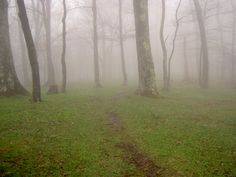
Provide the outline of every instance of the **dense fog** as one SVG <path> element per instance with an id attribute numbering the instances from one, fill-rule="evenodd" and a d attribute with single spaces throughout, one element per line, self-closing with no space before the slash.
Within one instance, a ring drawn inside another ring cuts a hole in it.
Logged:
<path id="1" fill-rule="evenodd" d="M 233 21 L 236 13 L 231 3 L 235 4 L 235 2 L 230 0 L 202 0 L 201 3 L 207 35 L 207 42 L 209 50 L 209 74 L 211 83 L 221 83 L 229 85 L 235 77 L 234 69 L 235 61 L 235 49 L 234 45 L 235 33 Z M 94 78 L 93 41 L 93 18 L 91 1 L 71 0 L 67 2 L 67 39 L 66 58 L 68 77 L 68 83 L 89 82 L 93 82 Z M 198 25 L 193 2 L 190 0 L 182 0 L 178 14 L 180 21 L 179 30 L 175 41 L 176 45 L 171 64 L 171 81 L 182 81 L 186 78 L 191 82 L 198 82 L 201 45 Z M 123 78 L 122 74 L 120 48 L 119 43 L 119 31 L 118 0 L 97 0 L 99 64 L 101 80 L 102 83 L 122 83 Z M 137 83 L 138 77 L 137 61 L 133 7 L 133 2 L 130 0 L 126 0 L 122 2 L 123 33 L 124 49 L 126 70 L 129 83 Z M 39 0 L 25 0 L 26 7 L 32 33 L 35 41 L 40 69 L 41 82 L 45 84 L 47 77 L 46 39 L 43 18 L 42 5 Z M 27 53 L 24 40 L 20 39 L 23 35 L 17 13 L 15 1 L 11 0 L 9 6 L 9 14 L 10 34 L 13 53 L 17 73 L 20 79 L 25 85 L 27 81 L 26 77 L 31 77 L 28 58 L 25 57 Z M 152 52 L 158 84 L 162 86 L 163 60 L 162 50 L 160 40 L 160 29 L 162 10 L 162 2 L 159 0 L 149 0 L 149 13 L 150 35 Z M 62 1 L 52 0 L 51 9 L 51 39 L 53 66 L 56 74 L 56 81 L 60 86 L 61 78 L 61 63 L 62 39 L 62 22 L 63 10 Z M 176 25 L 175 13 L 179 2 L 178 0 L 168 0 L 166 3 L 166 15 L 164 33 L 168 56 L 170 55 L 172 48 Z"/>
<path id="2" fill-rule="evenodd" d="M 0 176 L 28 177 L 33 176 L 96 177 L 236 177 L 236 46 L 236 0 L 0 0 Z"/>

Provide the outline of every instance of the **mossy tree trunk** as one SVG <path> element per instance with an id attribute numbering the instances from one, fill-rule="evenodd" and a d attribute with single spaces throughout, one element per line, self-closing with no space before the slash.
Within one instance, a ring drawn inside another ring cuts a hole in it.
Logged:
<path id="1" fill-rule="evenodd" d="M 14 64 L 10 40 L 9 26 L 8 19 L 8 4 L 7 0 L 1 0 L 0 3 L 0 95 L 11 95 L 18 94 L 27 95 L 28 93 L 24 87 L 20 83 L 16 73 Z"/>
<path id="2" fill-rule="evenodd" d="M 149 26 L 148 4 L 148 0 L 133 0 L 134 12 L 135 20 L 136 38 L 137 54 L 138 60 L 139 82 L 139 86 L 140 94 L 146 96 L 155 97 L 159 95 L 158 91 L 157 90 L 155 74 L 153 61 L 152 56 L 150 41 Z"/>

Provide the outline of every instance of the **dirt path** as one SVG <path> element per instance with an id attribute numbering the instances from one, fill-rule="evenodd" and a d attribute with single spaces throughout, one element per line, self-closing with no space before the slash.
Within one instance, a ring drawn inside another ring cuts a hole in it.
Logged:
<path id="1" fill-rule="evenodd" d="M 157 177 L 161 176 L 162 169 L 148 156 L 143 152 L 135 145 L 131 143 L 119 143 L 121 144 L 117 144 L 116 147 L 122 149 L 124 153 L 123 160 L 127 161 L 128 163 L 133 165 L 146 177 Z"/>
<path id="2" fill-rule="evenodd" d="M 153 160 L 134 143 L 133 142 L 131 143 L 132 140 L 128 140 L 128 138 L 122 138 L 121 142 L 115 145 L 114 147 L 117 148 L 121 149 L 123 153 L 122 153 L 121 157 L 124 162 L 129 164 L 135 167 L 140 175 L 146 177 L 158 177 L 162 176 L 161 173 L 164 170 L 156 164 Z M 115 111 L 112 111 L 107 113 L 107 124 L 110 129 L 114 132 L 115 132 L 115 136 L 119 136 L 126 135 L 123 137 L 130 137 L 128 136 L 126 131 L 119 116 Z M 115 107 L 118 101 L 123 98 L 128 96 L 124 94 L 120 94 L 115 96 L 112 98 L 112 106 Z M 125 174 L 124 177 L 130 177 L 130 175 Z"/>
<path id="3" fill-rule="evenodd" d="M 136 167 L 136 168 L 143 176 L 148 177 L 157 177 L 161 176 L 162 168 L 161 168 L 145 153 L 141 150 L 133 143 L 127 140 L 121 140 L 123 141 L 115 145 L 115 148 L 120 148 L 123 152 L 123 153 L 121 157 L 123 161 Z M 111 131 L 115 131 L 120 134 L 126 134 L 125 130 L 122 125 L 122 123 L 119 116 L 114 112 L 110 112 L 108 115 L 108 121 L 107 125 L 113 130 Z M 130 177 L 127 175 L 123 176 L 126 177 Z"/>

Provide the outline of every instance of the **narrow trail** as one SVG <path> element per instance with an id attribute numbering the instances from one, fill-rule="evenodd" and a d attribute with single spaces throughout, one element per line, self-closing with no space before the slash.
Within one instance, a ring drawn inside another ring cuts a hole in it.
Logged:
<path id="1" fill-rule="evenodd" d="M 162 174 L 163 168 L 159 167 L 152 159 L 135 144 L 132 140 L 133 139 L 125 138 L 121 138 L 121 142 L 118 143 L 113 146 L 123 151 L 121 157 L 124 162 L 129 164 L 133 166 L 137 169 L 139 175 L 145 177 L 158 177 L 163 176 Z M 115 136 L 120 136 L 129 137 L 128 133 L 122 124 L 122 122 L 119 116 L 113 109 L 117 106 L 117 102 L 122 99 L 123 99 L 128 96 L 127 95 L 123 93 L 124 94 L 120 93 L 121 94 L 116 95 L 111 99 L 112 103 L 113 111 L 108 112 L 107 117 L 107 126 L 113 131 Z M 124 174 L 124 177 L 130 177 L 130 175 L 128 174 Z"/>

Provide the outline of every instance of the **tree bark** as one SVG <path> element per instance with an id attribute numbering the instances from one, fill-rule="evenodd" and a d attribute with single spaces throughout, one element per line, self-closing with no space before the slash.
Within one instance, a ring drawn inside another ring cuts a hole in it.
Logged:
<path id="1" fill-rule="evenodd" d="M 176 26 L 174 35 L 172 43 L 172 49 L 170 55 L 168 59 L 167 78 L 167 90 L 170 90 L 170 86 L 171 70 L 171 62 L 175 51 L 176 41 L 177 35 L 179 30 L 180 22 L 181 18 L 180 20 L 178 16 L 179 11 L 182 1 L 183 0 L 179 0 L 179 1 L 178 5 L 176 9 L 175 16 Z"/>
<path id="2" fill-rule="evenodd" d="M 200 45 L 200 50 L 199 47 L 199 36 L 198 23 L 195 19 L 195 7 L 192 0 L 189 0 L 189 4 L 190 3 L 192 7 L 191 14 L 194 25 L 195 41 L 196 39 L 195 44 L 195 46 L 196 50 L 195 48 L 196 64 L 197 67 L 196 70 L 197 71 L 196 74 L 199 85 L 201 82 L 201 72 L 202 66 L 201 68 L 202 50 Z"/>
<path id="3" fill-rule="evenodd" d="M 124 49 L 123 33 L 123 25 L 122 10 L 122 0 L 119 0 L 119 40 L 120 44 L 121 56 L 122 69 L 123 77 L 123 85 L 126 86 L 128 85 L 128 82 L 127 75 L 125 62 Z"/>
<path id="4" fill-rule="evenodd" d="M 208 88 L 209 82 L 209 62 L 207 38 L 205 26 L 204 22 L 202 9 L 200 5 L 199 0 L 193 0 L 197 17 L 198 21 L 199 28 L 200 32 L 201 43 L 202 51 L 202 72 L 200 82 L 201 87 L 206 88 Z"/>
<path id="5" fill-rule="evenodd" d="M 163 84 L 164 82 L 163 86 L 163 90 L 167 91 L 169 89 L 168 86 L 168 74 L 167 59 L 168 55 L 167 57 L 167 50 L 164 37 L 165 20 L 166 12 L 165 13 L 166 9 L 165 0 L 162 0 L 162 17 L 161 21 L 160 36 L 161 44 L 163 55 Z"/>
<path id="6" fill-rule="evenodd" d="M 55 72 L 52 59 L 52 55 L 51 38 L 51 0 L 41 0 L 42 8 L 43 12 L 44 24 L 46 35 L 46 49 L 47 61 L 48 77 L 47 84 L 49 87 L 49 89 L 47 93 L 50 94 L 58 93 L 58 90 L 55 79 Z"/>
<path id="7" fill-rule="evenodd" d="M 17 94 L 26 95 L 28 94 L 28 92 L 21 84 L 17 76 L 14 65 L 12 52 L 10 40 L 9 26 L 8 19 L 8 4 L 7 0 L 1 0 L 0 3 L 0 95 L 13 95 Z"/>
<path id="8" fill-rule="evenodd" d="M 164 85 L 163 90 L 165 91 L 169 91 L 170 89 L 171 68 L 171 63 L 174 53 L 175 49 L 175 45 L 178 32 L 180 24 L 180 20 L 182 20 L 178 18 L 178 14 L 181 4 L 182 0 L 179 0 L 178 6 L 177 6 L 175 14 L 176 26 L 176 27 L 172 43 L 172 48 L 169 58 L 168 55 L 166 44 L 166 42 L 164 38 L 164 32 L 166 11 L 166 7 L 165 0 L 162 0 L 162 16 L 160 34 L 161 43 L 163 55 L 163 79 Z"/>
<path id="9" fill-rule="evenodd" d="M 39 67 L 37 59 L 37 55 L 33 39 L 29 24 L 29 23 L 26 11 L 24 0 L 17 0 L 18 7 L 19 11 L 19 16 L 22 26 L 23 31 L 24 33 L 25 39 L 27 46 L 28 50 L 28 54 L 30 62 L 32 72 L 33 86 L 33 91 L 32 96 L 33 102 L 40 102 L 41 100 L 41 93 L 40 80 Z"/>
<path id="10" fill-rule="evenodd" d="M 138 60 L 139 82 L 139 90 L 141 95 L 151 97 L 158 97 L 159 95 L 158 91 L 157 90 L 155 74 L 154 66 L 152 56 L 150 41 L 149 26 L 148 4 L 148 0 L 133 0 L 134 12 L 135 21 L 136 39 L 137 54 Z"/>
<path id="11" fill-rule="evenodd" d="M 99 60 L 98 46 L 98 42 L 97 27 L 97 4 L 96 0 L 91 1 L 93 2 L 93 8 L 92 6 L 93 14 L 93 35 L 94 51 L 94 72 L 95 86 L 99 88 L 100 86 L 101 88 L 100 77 Z"/>
<path id="12" fill-rule="evenodd" d="M 66 64 L 66 60 L 65 62 L 66 58 L 66 25 L 67 11 L 66 0 L 63 0 L 63 6 L 64 12 L 62 22 L 63 25 L 62 30 L 63 35 L 62 33 L 63 38 L 62 41 L 63 45 L 62 52 L 61 60 L 62 68 L 62 92 L 65 93 L 66 91 L 67 77 Z"/>
<path id="13" fill-rule="evenodd" d="M 26 62 L 28 55 L 27 57 L 27 52 L 26 45 L 24 40 L 24 36 L 21 26 L 19 19 L 17 22 L 18 24 L 18 34 L 19 36 L 21 57 L 23 73 L 23 82 L 26 87 L 28 87 L 30 84 L 30 80 L 28 70 L 28 65 L 27 60 Z M 17 12 L 18 14 L 18 9 Z"/>

